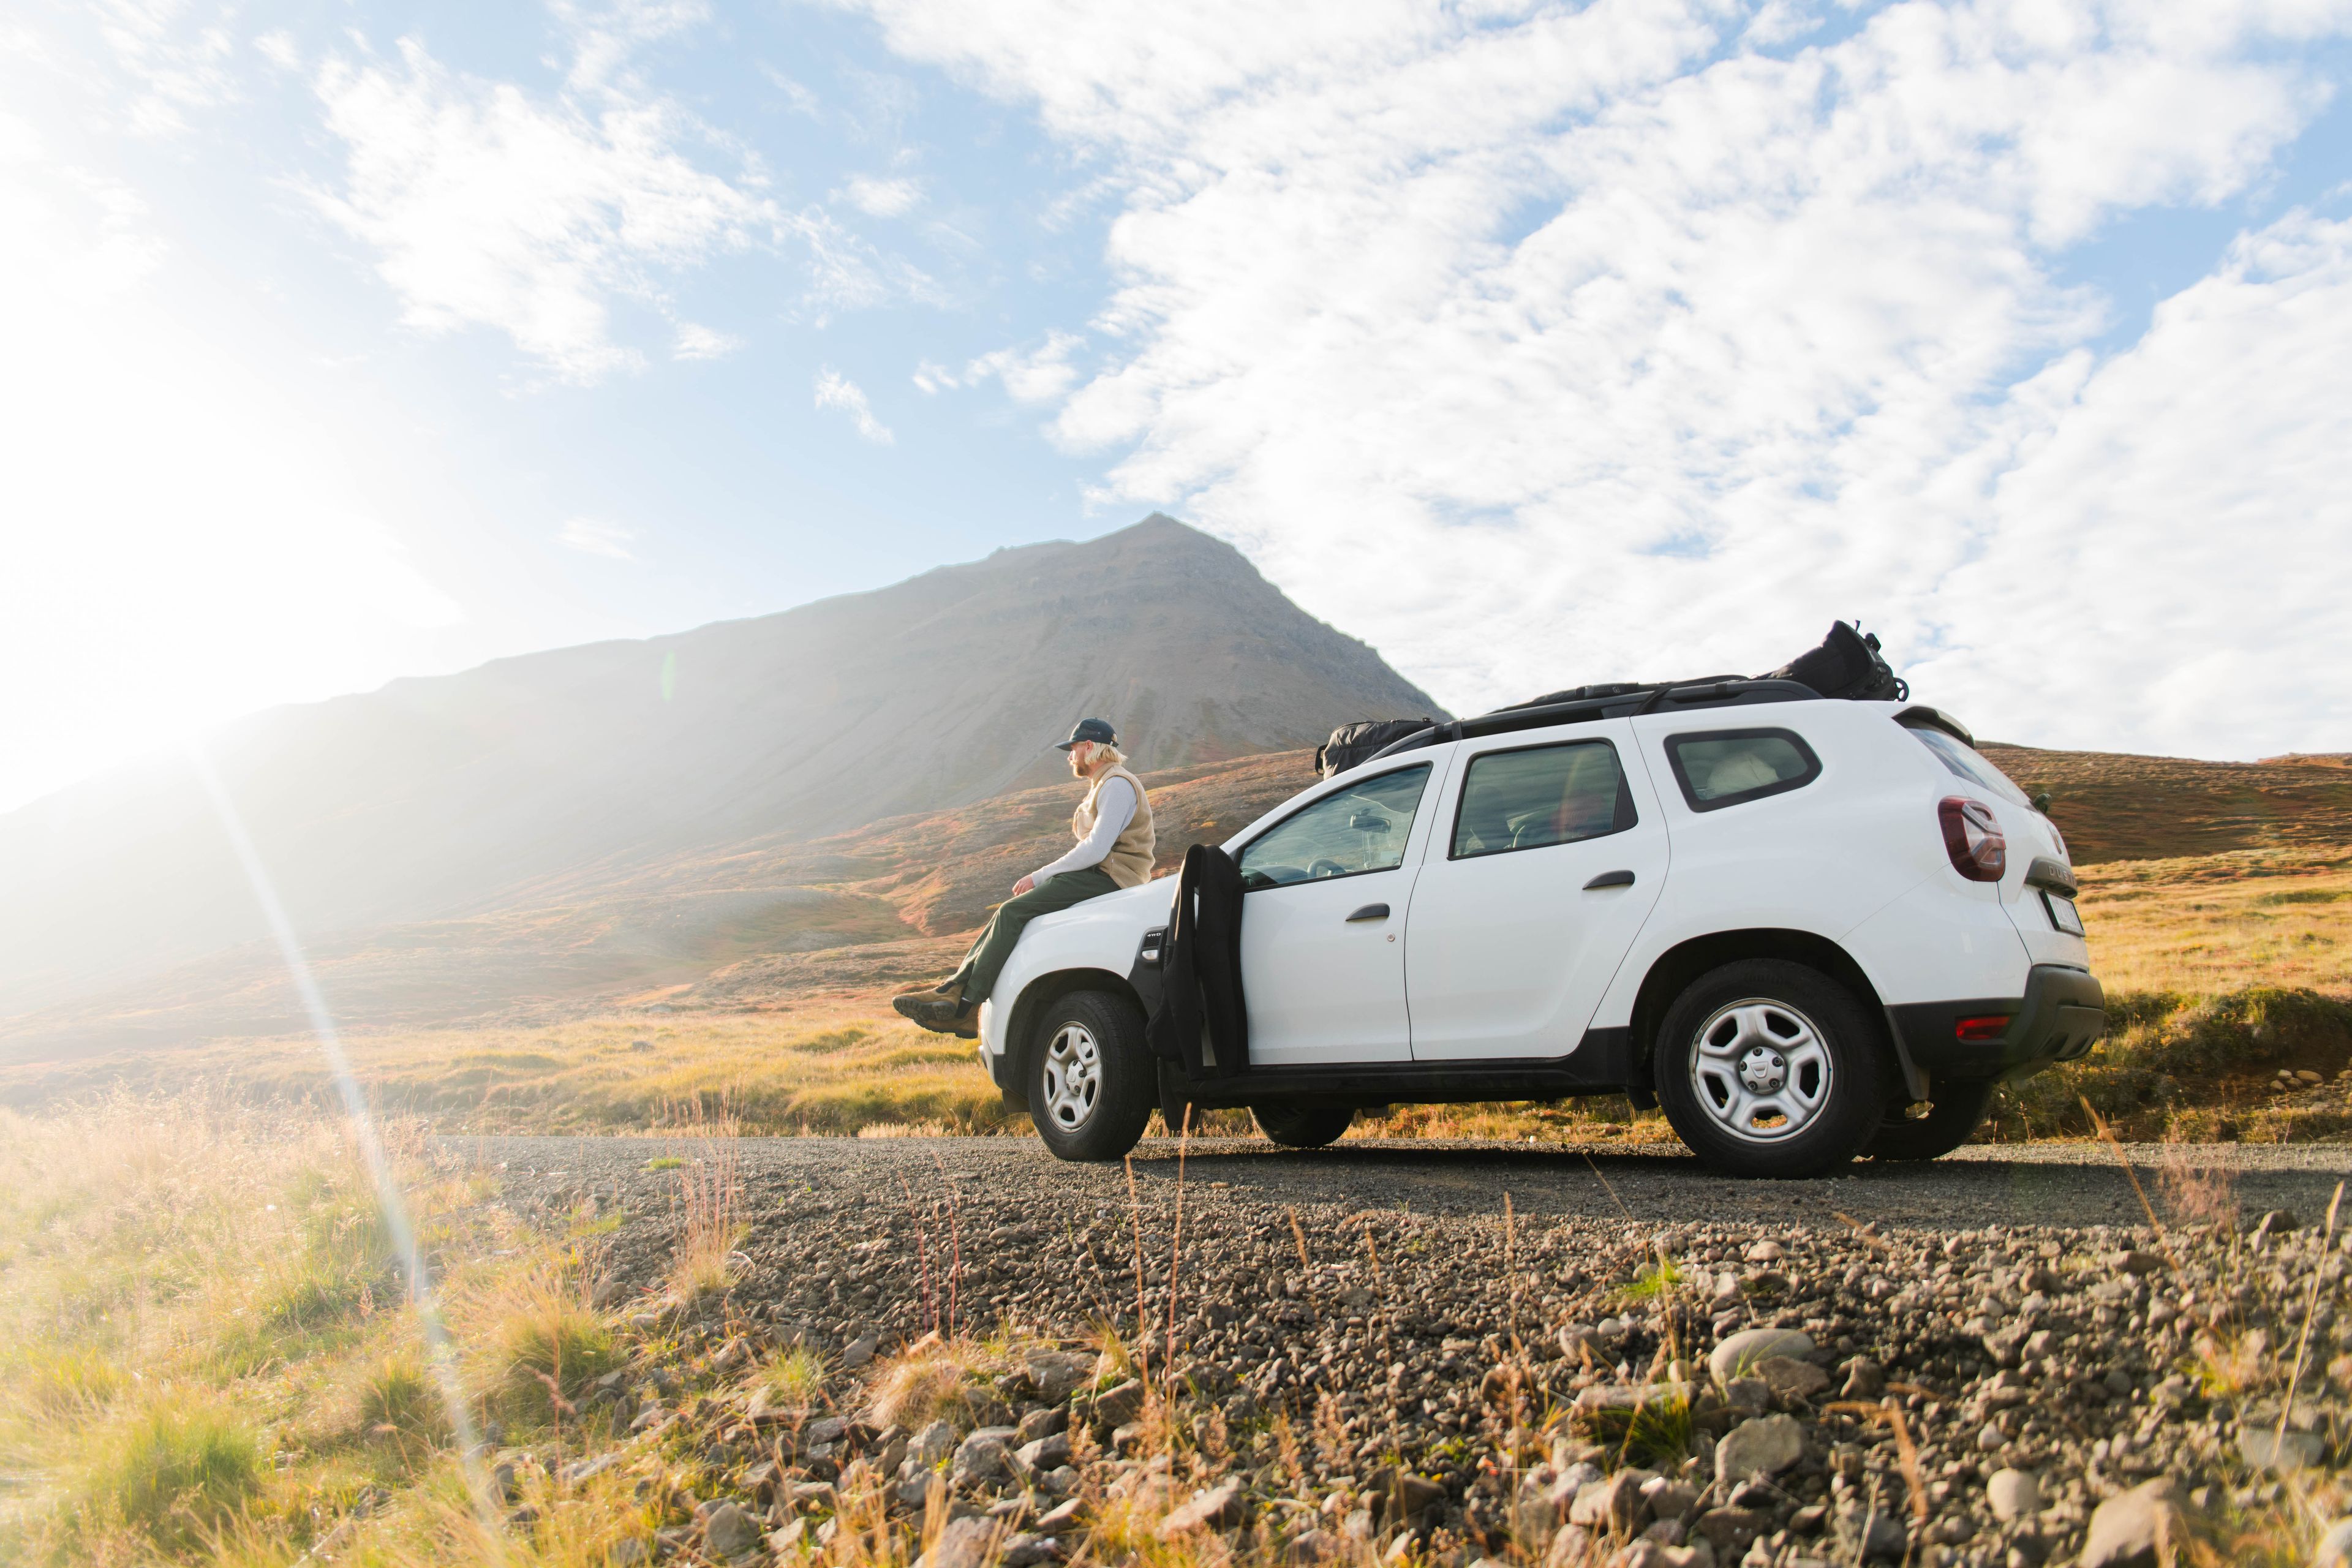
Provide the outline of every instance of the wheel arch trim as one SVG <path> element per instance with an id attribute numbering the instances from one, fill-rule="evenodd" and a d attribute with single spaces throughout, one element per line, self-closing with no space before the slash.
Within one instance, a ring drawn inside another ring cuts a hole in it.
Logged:
<path id="1" fill-rule="evenodd" d="M 1840 943 L 1817 932 L 1786 927 L 1755 927 L 1716 931 L 1685 940 L 1658 955 L 1644 973 L 1637 990 L 1632 1012 L 1632 1047 L 1628 1055 L 1629 1091 L 1649 1087 L 1659 1031 L 1676 997 L 1700 976 L 1725 964 L 1749 959 L 1772 959 L 1801 964 L 1847 987 L 1865 1010 L 1885 1024 L 1885 1043 L 1915 1099 L 1927 1099 L 1926 1077 L 1912 1060 L 1888 1015 L 1880 990 L 1859 963 Z"/>
<path id="2" fill-rule="evenodd" d="M 1036 1037 L 1036 1022 L 1044 1011 L 1066 994 L 1084 990 L 1100 990 L 1127 999 L 1141 1012 L 1149 1013 L 1134 986 L 1126 977 L 1107 970 L 1083 966 L 1043 972 L 1028 980 L 1013 1003 L 1003 1037 L 1004 1048 L 996 1059 L 1003 1073 L 996 1085 L 1008 1098 L 1025 1100 L 1029 1078 L 1040 1041 Z"/>

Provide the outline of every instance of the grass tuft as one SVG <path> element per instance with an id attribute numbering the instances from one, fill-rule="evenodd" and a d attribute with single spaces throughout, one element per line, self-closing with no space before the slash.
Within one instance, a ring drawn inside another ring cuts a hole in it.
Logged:
<path id="1" fill-rule="evenodd" d="M 787 1351 L 762 1368 L 754 1386 L 766 1394 L 769 1407 L 790 1410 L 805 1410 L 816 1405 L 823 1397 L 827 1373 L 823 1360 L 808 1349 L 796 1347 Z"/>
<path id="2" fill-rule="evenodd" d="M 986 1398 L 982 1380 L 994 1361 L 985 1347 L 967 1339 L 944 1340 L 928 1336 L 892 1359 L 874 1380 L 873 1419 L 879 1426 L 896 1425 L 913 1430 L 940 1417 L 971 1417 Z"/>
<path id="3" fill-rule="evenodd" d="M 264 1469 L 255 1434 L 231 1415 L 215 1408 L 190 1402 L 155 1405 L 103 1440 L 79 1489 L 77 1510 L 88 1529 L 119 1525 L 140 1531 L 168 1551 L 194 1544 L 237 1510 L 261 1486 Z"/>
<path id="4" fill-rule="evenodd" d="M 601 1317 L 561 1278 L 542 1276 L 518 1288 L 497 1336 L 501 1371 L 493 1396 L 499 1411 L 519 1423 L 541 1426 L 571 1422 L 577 1415 L 577 1401 L 595 1379 L 625 1364 L 626 1358 Z"/>
<path id="5" fill-rule="evenodd" d="M 352 1425 L 358 1436 L 370 1439 L 391 1439 L 405 1447 L 418 1443 L 436 1445 L 447 1432 L 447 1414 L 441 1392 L 428 1371 L 412 1355 L 395 1352 L 366 1365 L 360 1373 L 353 1392 Z"/>

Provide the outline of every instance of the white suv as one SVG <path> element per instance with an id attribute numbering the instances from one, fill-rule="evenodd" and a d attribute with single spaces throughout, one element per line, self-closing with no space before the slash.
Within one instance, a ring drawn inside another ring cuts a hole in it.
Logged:
<path id="1" fill-rule="evenodd" d="M 1246 1069 L 1189 1083 L 1145 1047 L 1174 882 L 1168 878 L 1033 921 L 981 1012 L 980 1054 L 993 1080 L 1062 1158 L 1118 1158 L 1139 1139 L 1152 1108 L 1246 1106 L 1276 1142 L 1312 1147 L 1339 1138 L 1357 1110 L 1408 1102 L 1544 1100 L 1616 1092 L 1662 1106 L 1677 1133 L 1707 1164 L 1728 1173 L 1780 1176 L 1816 1173 L 1854 1158 L 1933 1159 L 1966 1141 L 1999 1081 L 2085 1052 L 2105 1027 L 2061 835 L 1950 717 L 1926 706 L 1823 700 L 1792 681 L 1765 679 L 1654 690 L 1494 713 L 1429 729 L 1284 803 L 1223 846 L 1242 868 L 1241 965 L 1247 1019 Z"/>

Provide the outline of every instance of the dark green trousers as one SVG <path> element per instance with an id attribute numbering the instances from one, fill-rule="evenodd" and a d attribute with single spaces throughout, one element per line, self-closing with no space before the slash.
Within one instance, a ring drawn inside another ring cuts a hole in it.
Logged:
<path id="1" fill-rule="evenodd" d="M 1118 884 L 1098 866 L 1056 875 L 1044 884 L 1001 904 L 951 979 L 961 985 L 961 995 L 975 1005 L 988 997 L 1026 925 L 1034 919 L 1118 889 Z"/>

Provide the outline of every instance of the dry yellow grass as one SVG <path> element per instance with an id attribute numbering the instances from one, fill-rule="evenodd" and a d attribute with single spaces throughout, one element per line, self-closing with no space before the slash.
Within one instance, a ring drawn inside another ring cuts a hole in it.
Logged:
<path id="1" fill-rule="evenodd" d="M 372 1101 L 389 1113 L 422 1115 L 447 1131 L 550 1132 L 652 1130 L 676 1125 L 681 1107 L 728 1112 L 742 1132 L 849 1134 L 873 1123 L 912 1123 L 952 1132 L 992 1131 L 1005 1123 L 1000 1097 L 976 1065 L 971 1043 L 927 1032 L 869 1008 L 835 1005 L 781 1011 L 603 1016 L 540 1025 L 423 1031 L 354 1031 L 344 1037 L 353 1066 Z M 0 1075 L 0 1095 L 24 1104 L 119 1084 L 142 1090 L 217 1080 L 244 1095 L 331 1106 L 335 1090 L 314 1043 L 307 1036 L 212 1043 L 178 1050 Z"/>
<path id="2" fill-rule="evenodd" d="M 2097 973 L 2111 992 L 2212 994 L 2258 985 L 2305 989 L 2352 999 L 2352 849 L 2250 849 L 2180 859 L 2118 862 L 2082 868 L 2083 910 Z"/>
<path id="3" fill-rule="evenodd" d="M 457 1435 L 495 1419 L 516 1442 L 600 1440 L 602 1416 L 574 1406 L 593 1379 L 638 1352 L 590 1301 L 600 1237 L 613 1220 L 589 1206 L 529 1225 L 497 1204 L 494 1175 L 426 1149 L 412 1124 L 386 1130 L 391 1173 L 437 1281 L 437 1316 L 451 1350 L 437 1371 L 360 1148 L 339 1119 L 206 1093 L 146 1100 L 121 1095 L 48 1116 L 0 1111 L 0 1562 L 115 1568 L 161 1562 L 282 1567 L 329 1536 L 337 1560 L 373 1563 L 600 1563 L 610 1540 L 646 1534 L 645 1505 L 620 1483 L 588 1489 L 529 1551 L 482 1537 L 457 1458 Z M 362 1515 L 382 1515 L 364 1551 L 348 1540 Z"/>

